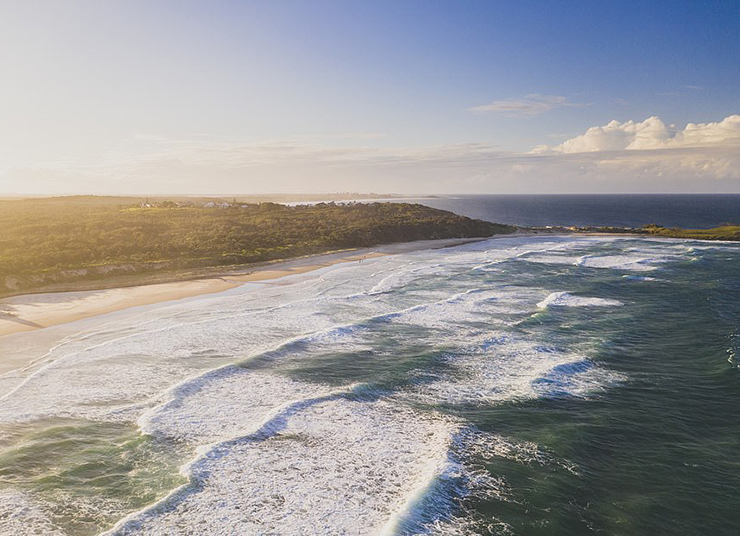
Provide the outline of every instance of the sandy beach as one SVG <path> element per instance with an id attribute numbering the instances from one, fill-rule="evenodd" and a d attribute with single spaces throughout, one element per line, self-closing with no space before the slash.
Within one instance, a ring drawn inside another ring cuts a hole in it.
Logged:
<path id="1" fill-rule="evenodd" d="M 251 282 L 261 282 L 304 273 L 345 262 L 357 262 L 375 257 L 428 249 L 450 247 L 484 239 L 462 238 L 409 242 L 316 255 L 250 267 L 247 271 L 200 279 L 117 288 L 85 291 L 29 294 L 0 299 L 0 337 L 24 331 L 30 331 L 135 307 L 220 292 Z"/>

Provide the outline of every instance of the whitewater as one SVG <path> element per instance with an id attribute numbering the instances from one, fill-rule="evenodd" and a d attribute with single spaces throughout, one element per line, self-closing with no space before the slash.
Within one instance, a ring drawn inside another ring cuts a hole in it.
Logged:
<path id="1" fill-rule="evenodd" d="M 668 296 L 682 276 L 712 256 L 736 256 L 735 245 L 609 236 L 544 236 L 503 238 L 341 264 L 276 280 L 248 284 L 222 293 L 132 309 L 45 330 L 8 336 L 2 347 L 31 364 L 0 375 L 0 534 L 33 535 L 337 534 L 372 535 L 526 533 L 519 508 L 538 509 L 521 479 L 528 470 L 552 483 L 581 482 L 588 462 L 555 431 L 542 432 L 541 422 L 551 414 L 606 399 L 632 382 L 631 373 L 603 358 L 623 334 L 621 326 L 649 303 L 639 301 L 652 292 Z"/>

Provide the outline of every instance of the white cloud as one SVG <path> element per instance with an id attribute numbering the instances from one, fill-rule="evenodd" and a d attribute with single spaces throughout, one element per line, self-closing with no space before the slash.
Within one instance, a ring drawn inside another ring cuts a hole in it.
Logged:
<path id="1" fill-rule="evenodd" d="M 497 100 L 485 105 L 476 106 L 468 109 L 468 111 L 482 113 L 504 113 L 509 115 L 524 116 L 532 116 L 539 115 L 555 108 L 564 107 L 580 107 L 586 105 L 568 101 L 566 97 L 549 95 L 534 94 L 530 94 L 520 99 Z"/>
<path id="2" fill-rule="evenodd" d="M 671 191 L 677 188 L 694 191 L 717 191 L 721 182 L 729 191 L 737 190 L 737 185 L 730 185 L 730 181 L 740 181 L 740 115 L 731 115 L 718 122 L 689 123 L 682 129 L 664 123 L 657 117 L 651 117 L 641 122 L 629 121 L 624 122 L 612 121 L 606 125 L 589 128 L 586 132 L 554 146 L 543 145 L 534 148 L 529 154 L 540 159 L 542 169 L 559 167 L 564 171 L 569 167 L 586 181 L 611 182 L 620 192 L 619 183 L 628 184 L 636 191 Z"/>
<path id="3" fill-rule="evenodd" d="M 614 120 L 603 126 L 591 127 L 585 133 L 567 140 L 561 144 L 554 146 L 542 145 L 534 148 L 531 153 L 538 154 L 558 153 L 566 154 L 613 151 L 649 150 L 662 149 L 677 149 L 693 147 L 709 147 L 740 142 L 740 115 L 731 115 L 718 122 L 702 123 L 696 124 L 690 123 L 682 130 L 677 130 L 671 126 L 667 126 L 657 117 L 653 116 L 641 122 L 627 121 L 622 123 Z"/>

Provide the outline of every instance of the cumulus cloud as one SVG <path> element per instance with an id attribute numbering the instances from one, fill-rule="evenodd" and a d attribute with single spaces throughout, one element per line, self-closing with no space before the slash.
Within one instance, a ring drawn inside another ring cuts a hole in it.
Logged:
<path id="1" fill-rule="evenodd" d="M 503 113 L 508 115 L 525 116 L 533 116 L 542 114 L 555 108 L 564 107 L 578 107 L 585 106 L 584 104 L 572 102 L 565 97 L 561 96 L 534 94 L 529 94 L 520 99 L 497 100 L 485 105 L 476 106 L 468 109 L 468 111 L 479 113 Z"/>
<path id="2" fill-rule="evenodd" d="M 531 153 L 538 154 L 558 153 L 565 154 L 616 151 L 671 149 L 680 149 L 694 147 L 712 147 L 740 142 L 740 115 L 731 115 L 719 122 L 701 123 L 697 124 L 689 123 L 683 130 L 677 130 L 672 126 L 667 126 L 657 117 L 653 116 L 641 122 L 628 121 L 622 122 L 614 120 L 603 126 L 590 127 L 585 133 L 567 140 L 559 145 L 554 146 L 542 145 L 534 148 Z"/>
<path id="3" fill-rule="evenodd" d="M 722 183 L 727 190 L 737 190 L 736 181 L 740 180 L 740 115 L 731 115 L 718 122 L 690 123 L 683 128 L 667 125 L 657 117 L 651 117 L 641 122 L 629 121 L 624 122 L 612 121 L 605 125 L 588 128 L 585 133 L 571 138 L 558 145 L 542 145 L 534 148 L 529 154 L 540 161 L 542 170 L 549 167 L 565 170 L 569 167 L 585 180 L 615 184 L 611 189 L 622 192 L 622 186 L 629 184 L 634 191 L 676 191 L 683 190 L 716 192 Z"/>

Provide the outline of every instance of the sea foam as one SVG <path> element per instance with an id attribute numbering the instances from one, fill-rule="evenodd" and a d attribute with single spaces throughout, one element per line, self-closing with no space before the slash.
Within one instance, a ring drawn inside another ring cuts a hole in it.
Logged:
<path id="1" fill-rule="evenodd" d="M 42 534 L 46 536 L 64 536 L 62 529 L 55 525 L 48 510 L 40 500 L 20 491 L 5 489 L 0 491 L 0 535 L 26 536 Z"/>
<path id="2" fill-rule="evenodd" d="M 282 533 L 363 534 L 380 533 L 408 507 L 407 498 L 444 470 L 454 425 L 444 419 L 430 417 L 382 400 L 368 401 L 329 397 L 304 403 L 286 415 L 276 415 L 280 426 L 268 422 L 251 434 L 213 445 L 185 468 L 192 483 L 156 506 L 122 521 L 107 534 L 189 534 L 189 527 L 207 525 L 210 534 Z"/>
<path id="3" fill-rule="evenodd" d="M 593 297 L 576 296 L 562 291 L 549 294 L 546 298 L 538 303 L 537 306 L 543 309 L 551 307 L 605 307 L 620 306 L 624 304 L 617 300 Z"/>

